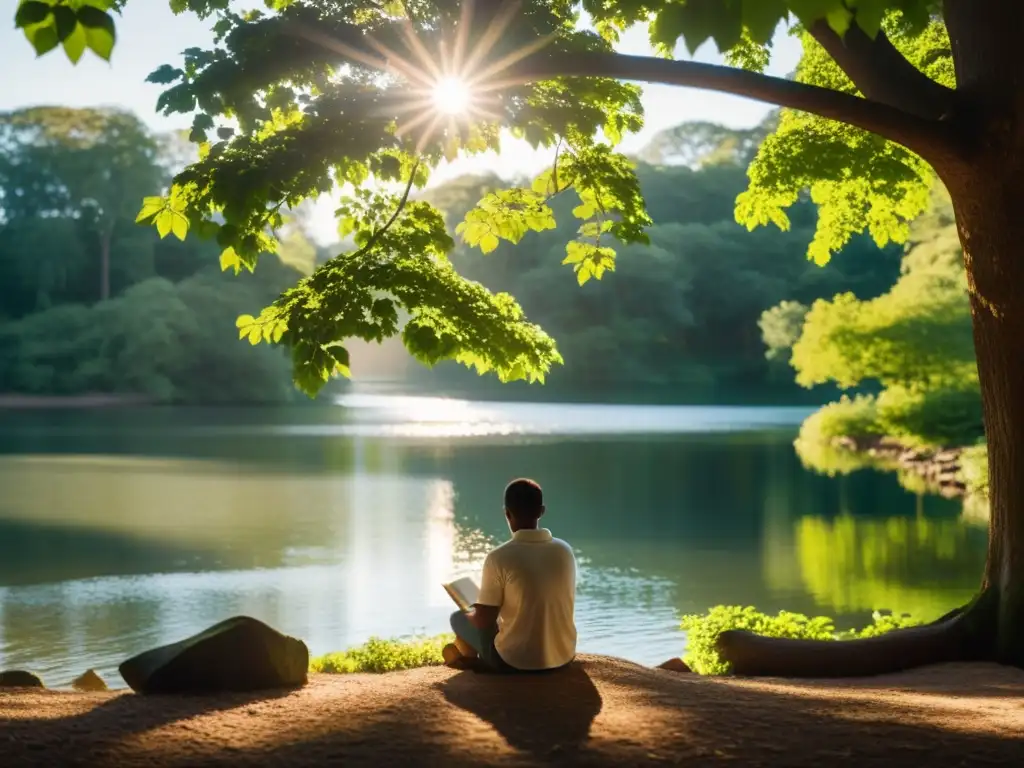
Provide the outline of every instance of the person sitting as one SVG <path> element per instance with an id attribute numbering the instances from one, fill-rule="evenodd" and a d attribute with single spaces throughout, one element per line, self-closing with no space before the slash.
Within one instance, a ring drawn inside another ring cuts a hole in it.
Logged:
<path id="1" fill-rule="evenodd" d="M 533 672 L 557 669 L 570 663 L 575 658 L 577 635 L 574 619 L 576 563 L 572 550 L 566 542 L 553 537 L 550 530 L 538 526 L 545 511 L 541 486 L 529 479 L 517 479 L 508 484 L 504 492 L 504 513 L 513 538 L 489 552 L 484 562 L 478 599 L 469 611 L 458 611 L 451 616 L 451 625 L 457 640 L 443 649 L 443 657 L 448 666 L 459 668 L 480 665 L 494 672 Z"/>

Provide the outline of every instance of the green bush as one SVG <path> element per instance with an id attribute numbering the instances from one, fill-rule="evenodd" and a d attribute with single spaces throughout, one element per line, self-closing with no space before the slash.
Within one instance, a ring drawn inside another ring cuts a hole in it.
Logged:
<path id="1" fill-rule="evenodd" d="M 883 432 L 908 444 L 933 446 L 969 445 L 984 437 L 980 390 L 975 382 L 961 388 L 947 388 L 923 390 L 894 386 L 888 388 L 876 399 L 878 422 Z"/>
<path id="2" fill-rule="evenodd" d="M 825 405 L 803 422 L 800 432 L 800 439 L 818 442 L 828 442 L 837 437 L 856 437 L 881 436 L 885 434 L 883 427 L 879 422 L 876 398 L 870 395 L 859 394 L 853 397 L 843 395 L 839 401 Z"/>
<path id="3" fill-rule="evenodd" d="M 960 458 L 961 469 L 960 473 L 969 495 L 984 497 L 988 497 L 988 482 L 989 478 L 988 470 L 987 447 L 984 443 L 969 447 L 962 451 Z"/>
<path id="4" fill-rule="evenodd" d="M 920 623 L 909 617 L 875 614 L 873 623 L 862 629 L 840 632 L 836 630 L 833 619 L 826 617 L 809 618 L 805 615 L 783 611 L 773 617 L 758 611 L 753 607 L 729 606 L 720 605 L 711 608 L 707 614 L 683 616 L 681 627 L 687 634 L 686 650 L 682 660 L 696 673 L 706 675 L 728 674 L 730 666 L 719 657 L 716 647 L 717 637 L 726 630 L 745 630 L 766 636 L 814 640 L 833 640 L 876 636 L 901 627 L 913 626 Z"/>
<path id="5" fill-rule="evenodd" d="M 330 653 L 310 660 L 310 671 L 314 673 L 345 674 L 363 672 L 382 673 L 443 664 L 441 650 L 445 644 L 453 641 L 454 635 L 446 634 L 428 638 L 390 639 L 370 638 L 365 644 L 343 651 Z"/>

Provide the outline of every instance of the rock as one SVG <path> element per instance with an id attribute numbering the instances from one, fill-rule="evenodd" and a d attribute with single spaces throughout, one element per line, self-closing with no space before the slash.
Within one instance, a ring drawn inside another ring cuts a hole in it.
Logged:
<path id="1" fill-rule="evenodd" d="M 851 451 L 856 451 L 858 447 L 857 443 L 853 438 L 846 436 L 840 436 L 832 439 L 832 445 L 836 448 Z"/>
<path id="2" fill-rule="evenodd" d="M 692 671 L 686 663 L 680 658 L 676 657 L 668 660 L 657 666 L 658 669 L 679 673 L 692 673 Z"/>
<path id="3" fill-rule="evenodd" d="M 18 670 L 0 672 L 0 688 L 45 688 L 41 679 L 37 676 L 29 672 Z"/>
<path id="4" fill-rule="evenodd" d="M 916 465 L 924 461 L 926 457 L 922 452 L 912 449 L 908 449 L 899 455 L 898 460 L 901 464 L 908 465 L 912 464 Z"/>
<path id="5" fill-rule="evenodd" d="M 133 691 L 144 694 L 163 693 L 205 693 L 225 691 L 251 691 L 301 686 L 307 682 L 309 658 L 308 648 L 302 641 L 282 634 L 262 622 L 245 616 L 231 618 L 187 639 L 147 651 L 123 662 L 119 667 L 120 674 Z"/>
<path id="6" fill-rule="evenodd" d="M 108 686 L 94 670 L 90 669 L 72 681 L 72 686 L 75 690 L 86 692 L 97 692 L 109 690 Z"/>
<path id="7" fill-rule="evenodd" d="M 947 450 L 934 454 L 933 461 L 938 464 L 941 464 L 957 462 L 959 459 L 959 451 L 953 450 Z"/>

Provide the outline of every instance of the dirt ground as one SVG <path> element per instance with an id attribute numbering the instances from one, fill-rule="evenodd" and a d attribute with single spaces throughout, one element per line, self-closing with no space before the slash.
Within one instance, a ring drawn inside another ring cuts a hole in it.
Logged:
<path id="1" fill-rule="evenodd" d="M 0 693 L 0 766 L 195 767 L 204 766 L 581 766 L 640 765 L 831 766 L 1024 766 L 1024 672 L 992 665 L 948 665 L 867 680 L 827 681 L 714 679 L 650 669 L 617 659 L 584 655 L 569 671 L 539 676 L 502 677 L 432 668 L 382 675 L 316 676 L 301 690 L 270 695 L 227 695 L 212 697 L 146 697 L 120 692 L 96 694 L 45 691 Z"/>

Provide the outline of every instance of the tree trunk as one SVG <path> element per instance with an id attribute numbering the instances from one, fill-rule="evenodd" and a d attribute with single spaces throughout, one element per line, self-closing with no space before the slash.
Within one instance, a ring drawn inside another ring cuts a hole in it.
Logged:
<path id="1" fill-rule="evenodd" d="M 936 168 L 952 195 L 968 281 L 988 447 L 990 519 L 988 558 L 979 596 L 967 606 L 925 627 L 897 631 L 867 640 L 820 642 L 767 638 L 732 630 L 719 637 L 719 651 L 737 674 L 793 676 L 845 676 L 879 674 L 935 662 L 984 659 L 1024 667 L 1024 252 L 1024 69 L 1019 66 L 1019 42 L 1024 34 L 1024 4 L 1013 0 L 945 0 L 944 14 L 951 39 L 958 81 L 959 113 L 951 118 L 960 138 L 959 155 Z"/>
<path id="2" fill-rule="evenodd" d="M 1024 199 L 1023 158 L 1013 158 L 1001 153 L 1000 163 L 982 163 L 982 170 L 954 199 L 970 289 L 975 344 L 982 394 L 988 448 L 990 521 L 988 558 L 983 586 L 994 598 L 995 613 L 991 653 L 995 660 L 1024 666 L 1024 347 L 1024 261 L 1021 257 L 1021 244 L 1024 240 L 1024 220 L 1019 206 Z"/>
<path id="3" fill-rule="evenodd" d="M 989 552 L 979 597 L 967 607 L 924 627 L 896 631 L 873 639 L 833 642 L 800 641 L 760 637 L 745 632 L 729 631 L 720 636 L 719 651 L 737 674 L 756 675 L 834 677 L 878 674 L 944 661 L 985 659 L 1024 667 L 1024 254 L 1020 253 L 1024 237 L 1024 127 L 998 119 L 986 133 L 985 147 L 960 166 L 943 174 L 954 204 L 970 294 L 976 351 L 988 445 L 990 509 Z"/>
<path id="4" fill-rule="evenodd" d="M 113 231 L 113 225 L 104 229 L 100 236 L 100 251 L 101 263 L 100 286 L 100 300 L 104 301 L 110 298 L 110 259 Z"/>

